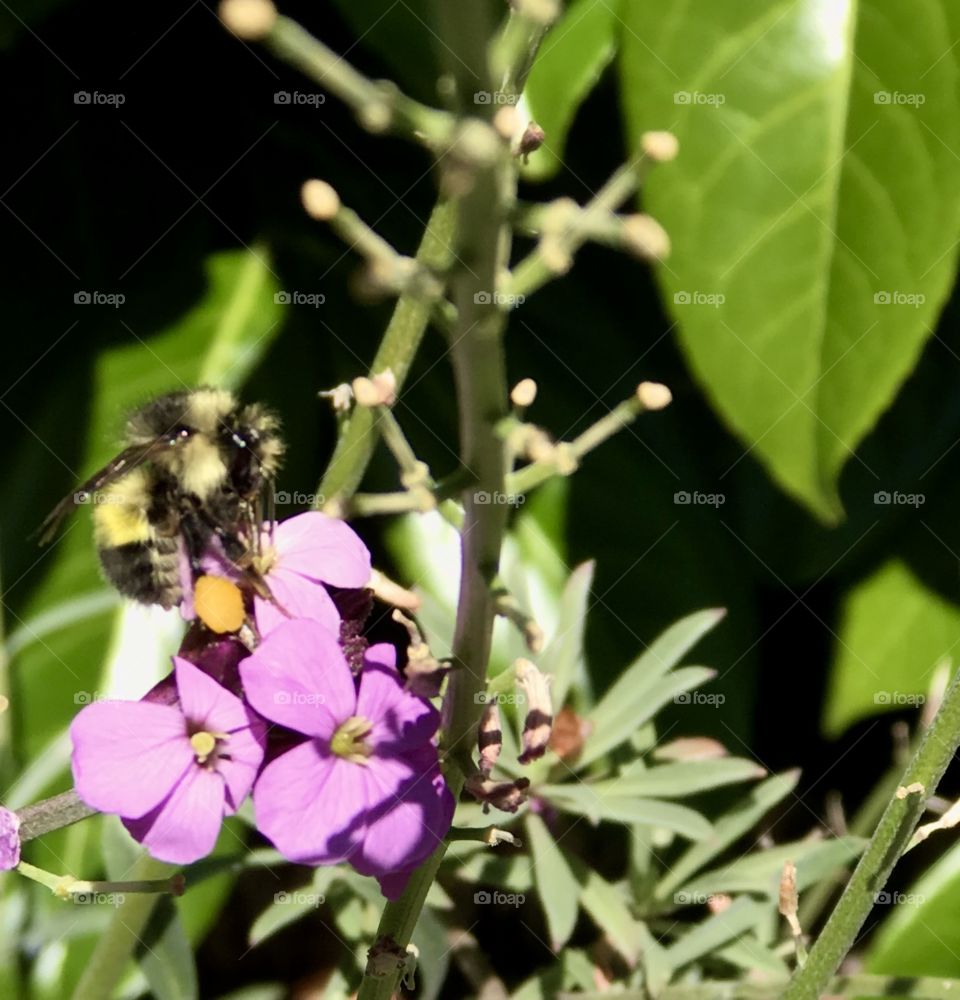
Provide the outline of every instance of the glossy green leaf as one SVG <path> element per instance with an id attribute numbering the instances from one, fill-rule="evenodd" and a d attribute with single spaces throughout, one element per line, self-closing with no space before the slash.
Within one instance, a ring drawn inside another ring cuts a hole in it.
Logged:
<path id="1" fill-rule="evenodd" d="M 584 783 L 540 786 L 536 789 L 537 795 L 547 799 L 561 810 L 587 817 L 595 822 L 603 820 L 660 827 L 673 831 L 692 840 L 703 840 L 712 834 L 711 824 L 700 814 L 687 806 L 651 799 L 643 799 L 617 793 L 616 782 L 599 782 L 595 784 Z"/>
<path id="2" fill-rule="evenodd" d="M 535 884 L 547 924 L 553 950 L 558 952 L 572 935 L 575 926 L 579 907 L 579 886 L 570 866 L 550 831 L 539 816 L 531 813 L 526 816 L 525 829 L 533 868 Z"/>
<path id="3" fill-rule="evenodd" d="M 542 147 L 531 155 L 523 173 L 530 179 L 543 179 L 555 173 L 560 167 L 568 130 L 577 111 L 615 55 L 619 33 L 621 0 L 576 0 L 567 7 L 562 17 L 551 29 L 542 43 L 524 89 L 524 94 L 531 117 L 544 129 L 546 138 Z"/>
<path id="4" fill-rule="evenodd" d="M 677 887 L 703 868 L 746 833 L 762 819 L 766 813 L 793 791 L 800 777 L 799 771 L 791 771 L 774 775 L 754 787 L 750 792 L 714 822 L 712 835 L 701 842 L 691 845 L 670 867 L 656 887 L 655 897 L 660 900 L 667 900 Z"/>
<path id="5" fill-rule="evenodd" d="M 923 584 L 903 563 L 891 559 L 846 593 L 825 702 L 823 727 L 828 736 L 836 737 L 857 720 L 886 711 L 912 713 L 924 700 L 938 662 L 955 655 L 960 634 L 960 609 Z"/>
<path id="6" fill-rule="evenodd" d="M 960 37 L 960 9 L 946 0 L 893 4 L 880 0 L 804 0 L 786 5 L 757 0 L 696 0 L 684 6 L 630 0 L 625 6 L 620 63 L 624 109 L 632 148 L 647 129 L 670 129 L 679 137 L 679 159 L 655 171 L 644 190 L 644 205 L 667 227 L 674 252 L 659 276 L 687 358 L 719 413 L 784 489 L 827 521 L 839 517 L 838 474 L 915 365 L 954 278 L 960 209 L 960 111 L 956 47 Z"/>
<path id="7" fill-rule="evenodd" d="M 885 888 L 878 893 L 872 919 L 881 918 L 883 922 L 867 953 L 866 970 L 875 973 L 895 973 L 899 975 L 960 976 L 960 956 L 955 943 L 960 939 L 960 908 L 957 904 L 960 887 L 960 844 L 955 843 L 914 883 L 902 891 Z M 934 836 L 951 837 L 949 833 Z"/>

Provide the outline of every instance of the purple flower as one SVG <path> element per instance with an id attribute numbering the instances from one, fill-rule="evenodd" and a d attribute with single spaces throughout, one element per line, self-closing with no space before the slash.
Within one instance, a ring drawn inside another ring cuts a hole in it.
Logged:
<path id="1" fill-rule="evenodd" d="M 0 806 L 0 870 L 7 870 L 15 868 L 20 863 L 20 839 L 19 835 L 20 821 L 18 814 Z"/>
<path id="2" fill-rule="evenodd" d="M 72 766 L 77 795 L 92 808 L 119 815 L 133 836 L 162 861 L 185 864 L 209 854 L 216 842 L 223 816 L 235 812 L 251 789 L 263 756 L 263 725 L 253 718 L 242 701 L 189 661 L 174 656 L 178 705 L 151 702 L 101 701 L 84 708 L 69 727 L 73 744 Z"/>
<path id="3" fill-rule="evenodd" d="M 239 667 L 249 703 L 264 716 L 310 738 L 267 764 L 253 789 L 257 826 L 289 860 L 311 864 L 332 864 L 347 860 L 359 873 L 377 876 L 389 897 L 397 895 L 410 872 L 435 849 L 450 826 L 455 805 L 439 770 L 437 749 L 433 742 L 440 715 L 428 702 L 406 691 L 395 665 L 395 648 L 385 643 L 367 650 L 358 688 L 335 637 L 317 622 L 303 620 L 281 623 Z"/>
<path id="4" fill-rule="evenodd" d="M 264 637 L 279 625 L 291 619 L 309 619 L 320 622 L 335 634 L 339 633 L 340 615 L 323 584 L 346 588 L 362 588 L 368 583 L 371 572 L 370 554 L 360 538 L 345 522 L 316 511 L 309 511 L 275 524 L 272 538 L 264 532 L 259 567 L 277 603 L 255 597 L 255 615 L 258 629 Z"/>

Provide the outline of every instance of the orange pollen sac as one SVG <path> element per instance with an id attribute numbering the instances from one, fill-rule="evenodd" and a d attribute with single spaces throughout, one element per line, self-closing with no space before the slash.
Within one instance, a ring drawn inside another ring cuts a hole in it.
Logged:
<path id="1" fill-rule="evenodd" d="M 239 587 L 233 582 L 223 577 L 204 575 L 196 580 L 194 592 L 194 603 L 197 616 L 210 630 L 218 634 L 236 632 L 243 625 L 246 616 L 243 595 Z"/>

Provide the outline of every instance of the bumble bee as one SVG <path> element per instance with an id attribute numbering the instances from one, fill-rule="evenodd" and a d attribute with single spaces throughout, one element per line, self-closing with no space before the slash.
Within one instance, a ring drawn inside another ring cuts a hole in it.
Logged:
<path id="1" fill-rule="evenodd" d="M 259 404 L 241 406 L 231 391 L 204 387 L 162 395 L 140 407 L 128 417 L 124 450 L 64 500 L 48 516 L 41 527 L 41 545 L 50 541 L 62 519 L 77 502 L 92 502 L 95 540 L 104 574 L 120 593 L 139 602 L 170 608 L 180 603 L 191 580 L 202 574 L 201 561 L 210 543 L 217 538 L 226 556 L 240 568 L 245 568 L 259 547 L 262 518 L 261 496 L 276 474 L 284 449 L 276 416 Z"/>

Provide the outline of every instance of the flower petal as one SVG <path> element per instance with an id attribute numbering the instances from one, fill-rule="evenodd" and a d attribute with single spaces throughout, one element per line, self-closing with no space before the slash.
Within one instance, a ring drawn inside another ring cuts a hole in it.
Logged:
<path id="1" fill-rule="evenodd" d="M 413 873 L 413 869 L 387 874 L 378 878 L 379 885 L 383 894 L 388 900 L 393 901 L 400 897 Z"/>
<path id="2" fill-rule="evenodd" d="M 325 582 L 337 587 L 352 588 L 364 587 L 369 581 L 371 571 L 370 554 L 360 537 L 342 520 L 330 517 L 318 511 L 308 511 L 279 523 L 276 528 L 274 542 L 282 568 L 296 572 L 311 579 Z"/>
<path id="3" fill-rule="evenodd" d="M 265 731 L 261 723 L 231 731 L 227 739 L 220 743 L 217 770 L 223 777 L 226 787 L 226 811 L 230 813 L 235 812 L 249 793 L 253 785 L 264 755 Z"/>
<path id="4" fill-rule="evenodd" d="M 324 753 L 317 741 L 309 741 L 285 753 L 266 766 L 255 785 L 253 796 L 257 827 L 285 857 L 292 861 L 314 864 L 333 864 L 348 858 L 357 851 L 365 833 L 365 805 L 362 782 L 358 778 L 358 772 L 365 770 L 364 766 L 348 762 Z"/>
<path id="5" fill-rule="evenodd" d="M 279 565 L 267 576 L 268 584 L 276 603 L 255 595 L 254 601 L 255 615 L 258 630 L 263 638 L 280 625 L 294 619 L 307 619 L 319 622 L 335 634 L 339 635 L 341 617 L 332 599 L 322 584 L 308 579 Z"/>
<path id="6" fill-rule="evenodd" d="M 442 842 L 452 819 L 454 803 L 437 766 L 434 750 L 433 767 L 429 766 L 429 758 L 422 755 L 406 760 L 401 758 L 388 760 L 372 759 L 363 776 L 368 804 L 367 821 L 368 825 L 361 852 L 350 861 L 361 874 L 380 876 L 413 868 L 431 854 Z"/>
<path id="7" fill-rule="evenodd" d="M 377 644 L 366 651 L 355 713 L 374 723 L 368 741 L 378 755 L 395 755 L 418 747 L 430 741 L 438 729 L 440 718 L 439 712 L 428 702 L 405 689 L 403 679 L 394 666 L 396 654 L 394 647 L 388 644 Z"/>
<path id="8" fill-rule="evenodd" d="M 329 740 L 338 724 L 354 714 L 356 703 L 354 680 L 335 636 L 318 623 L 306 620 L 294 620 L 283 623 L 266 637 L 251 656 L 240 662 L 240 672 L 247 701 L 263 716 L 301 733 Z"/>
<path id="9" fill-rule="evenodd" d="M 92 808 L 129 817 L 138 817 L 152 809 L 168 795 L 194 761 L 194 754 L 188 739 L 185 719 L 178 709 L 170 706 L 142 702 L 102 701 L 85 707 L 71 723 L 70 732 L 73 745 L 72 764 L 75 787 L 80 798 Z"/>
<path id="10" fill-rule="evenodd" d="M 195 764 L 161 804 L 148 815 L 136 820 L 125 820 L 124 824 L 134 838 L 145 845 L 152 856 L 160 860 L 176 864 L 187 864 L 207 856 L 214 848 L 221 826 L 224 813 L 224 785 L 221 774 Z"/>
<path id="11" fill-rule="evenodd" d="M 197 666 L 182 657 L 173 657 L 181 711 L 188 721 L 212 732 L 229 732 L 249 725 L 247 711 L 242 701 Z"/>

